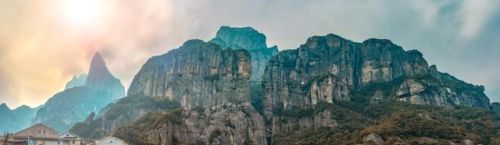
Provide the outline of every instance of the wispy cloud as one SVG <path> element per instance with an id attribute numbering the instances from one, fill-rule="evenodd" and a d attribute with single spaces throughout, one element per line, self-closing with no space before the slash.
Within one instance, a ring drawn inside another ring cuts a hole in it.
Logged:
<path id="1" fill-rule="evenodd" d="M 459 12 L 459 16 L 460 14 L 462 18 L 461 24 L 462 22 L 461 36 L 467 38 L 473 37 L 490 21 L 492 17 L 495 13 L 499 12 L 498 1 L 496 0 L 464 0 L 464 1 L 461 8 Z"/>

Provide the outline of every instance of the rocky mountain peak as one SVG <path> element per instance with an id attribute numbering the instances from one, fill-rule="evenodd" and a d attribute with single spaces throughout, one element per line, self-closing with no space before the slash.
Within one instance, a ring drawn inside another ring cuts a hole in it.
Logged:
<path id="1" fill-rule="evenodd" d="M 128 96 L 109 106 L 102 116 L 95 118 L 92 113 L 87 120 L 76 127 L 73 131 L 86 133 L 86 137 L 94 137 L 95 133 L 87 133 L 88 128 L 98 132 L 104 130 L 135 144 L 292 144 L 297 142 L 307 144 L 359 144 L 361 140 L 368 142 L 393 144 L 387 141 L 394 135 L 399 141 L 404 140 L 398 130 L 391 134 L 373 133 L 374 129 L 383 131 L 397 127 L 402 123 L 426 132 L 435 130 L 436 134 L 443 135 L 442 130 L 449 130 L 448 134 L 455 134 L 457 127 L 471 121 L 452 117 L 450 111 L 462 114 L 467 111 L 448 109 L 457 106 L 500 109 L 500 104 L 496 103 L 490 105 L 482 87 L 466 83 L 448 74 L 439 72 L 435 66 L 430 66 L 418 50 L 406 50 L 387 39 L 371 39 L 361 42 L 355 42 L 334 34 L 311 37 L 297 49 L 283 51 L 277 54 L 277 47 L 267 48 L 264 35 L 250 27 L 238 28 L 223 26 L 209 43 L 199 40 L 191 40 L 165 54 L 150 58 L 136 75 L 128 91 Z M 421 129 L 420 122 L 428 123 L 433 126 L 428 129 Z M 421 137 L 421 133 L 411 132 L 404 135 Z M 391 126 L 378 126 L 371 128 L 372 124 L 382 124 L 388 122 Z M 450 119 L 440 119 L 443 114 Z M 425 108 L 418 105 L 430 105 Z M 470 120 L 479 120 L 472 116 Z M 494 128 L 486 128 L 487 132 Z"/>
<path id="2" fill-rule="evenodd" d="M 102 56 L 97 52 L 92 59 L 87 77 L 85 80 L 85 75 L 75 77 L 69 82 L 68 82 L 65 90 L 52 96 L 37 112 L 33 120 L 34 123 L 42 123 L 47 125 L 60 131 L 63 131 L 68 129 L 77 122 L 83 121 L 87 115 L 91 112 L 99 111 L 100 110 L 110 103 L 124 96 L 125 92 L 124 88 L 119 79 L 115 78 L 108 69 Z M 79 105 L 76 105 L 67 102 L 74 102 Z"/>
<path id="3" fill-rule="evenodd" d="M 406 50 L 387 39 L 369 39 L 360 43 L 351 41 L 334 34 L 329 34 L 325 36 L 315 36 L 310 38 L 296 50 L 283 51 L 271 58 L 263 77 L 263 83 L 268 100 L 268 106 L 278 105 L 284 108 L 314 104 L 320 101 L 327 102 L 353 100 L 351 92 L 370 90 L 375 90 L 370 98 L 372 103 L 385 99 L 396 99 L 414 104 L 427 104 L 443 106 L 450 106 L 461 105 L 488 108 L 489 102 L 480 86 L 475 86 L 459 80 L 449 74 L 438 72 L 434 65 L 430 67 L 420 51 L 414 50 Z M 396 96 L 384 95 L 383 91 L 392 90 L 394 86 L 399 89 Z M 385 84 L 386 88 L 376 91 L 376 85 Z M 294 93 L 289 93 L 290 90 L 298 91 Z"/>
<path id="4" fill-rule="evenodd" d="M 388 39 L 383 39 L 371 38 L 369 39 L 368 39 L 362 42 L 362 44 L 367 45 L 377 45 L 375 46 L 379 47 L 387 45 L 394 45 L 394 43 L 392 43 L 392 41 Z"/>
<path id="5" fill-rule="evenodd" d="M 0 104 L 0 111 L 9 110 L 10 111 L 11 110 L 5 103 L 1 103 L 3 104 Z"/>
<path id="6" fill-rule="evenodd" d="M 242 27 L 240 28 L 236 27 L 222 26 L 218 31 L 215 38 L 208 42 L 219 45 L 221 48 L 225 49 L 229 48 L 235 50 L 242 49 L 248 51 L 250 54 L 252 59 L 251 64 L 252 68 L 251 81 L 256 82 L 260 82 L 263 73 L 268 60 L 273 56 L 278 53 L 278 48 L 275 46 L 268 48 L 266 41 L 266 36 L 251 27 Z"/>
<path id="7" fill-rule="evenodd" d="M 113 98 L 123 97 L 125 93 L 124 88 L 119 79 L 115 78 L 112 73 L 111 73 L 107 67 L 105 62 L 101 55 L 97 52 L 92 59 L 86 81 L 85 82 L 85 86 L 96 91 L 101 91 L 106 92 L 106 93 L 111 95 L 112 99 Z"/>
<path id="8" fill-rule="evenodd" d="M 114 78 L 111 73 L 108 69 L 104 60 L 101 55 L 97 52 L 92 59 L 90 66 L 89 73 L 87 80 L 87 84 L 91 84 L 95 82 L 95 81 L 99 81 L 103 79 Z"/>
<path id="9" fill-rule="evenodd" d="M 215 38 L 210 41 L 213 43 L 219 44 L 222 48 L 245 49 L 249 51 L 253 51 L 267 48 L 266 40 L 266 36 L 263 34 L 250 27 L 245 27 L 239 28 L 226 26 L 222 26 L 218 31 Z"/>

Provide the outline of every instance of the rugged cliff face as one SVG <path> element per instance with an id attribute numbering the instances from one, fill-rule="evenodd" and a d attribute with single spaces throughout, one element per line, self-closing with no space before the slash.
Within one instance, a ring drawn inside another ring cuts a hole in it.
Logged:
<path id="1" fill-rule="evenodd" d="M 250 27 L 245 27 L 239 28 L 235 27 L 223 26 L 217 31 L 216 37 L 211 40 L 210 43 L 218 44 L 222 49 L 227 49 L 240 50 L 238 49 L 246 50 L 250 53 L 251 59 L 251 76 L 250 78 L 251 82 L 250 87 L 252 99 L 251 103 L 260 113 L 262 109 L 263 91 L 261 86 L 262 80 L 262 76 L 264 72 L 268 62 L 270 58 L 278 53 L 277 45 L 269 48 L 268 48 L 265 35 Z"/>
<path id="2" fill-rule="evenodd" d="M 33 123 L 43 123 L 60 131 L 65 131 L 71 128 L 76 123 L 82 121 L 92 112 L 97 112 L 99 111 L 108 104 L 123 96 L 125 91 L 119 80 L 114 77 L 108 70 L 104 61 L 101 56 L 97 53 L 93 58 L 91 63 L 88 77 L 83 86 L 75 86 L 58 93 L 49 99 L 37 112 Z"/>
<path id="3" fill-rule="evenodd" d="M 264 75 L 264 84 L 267 101 L 268 111 L 277 106 L 281 106 L 285 109 L 294 106 L 300 107 L 314 105 L 320 101 L 328 102 L 352 100 L 353 92 L 372 87 L 377 84 L 387 84 L 385 90 L 375 90 L 373 96 L 369 97 L 372 101 L 393 99 L 397 99 L 415 104 L 425 104 L 445 106 L 461 105 L 488 108 L 489 104 L 488 98 L 484 95 L 482 87 L 468 84 L 446 74 L 438 72 L 434 67 L 429 68 L 421 53 L 415 50 L 406 51 L 388 40 L 370 39 L 360 43 L 350 41 L 335 35 L 331 34 L 323 37 L 312 37 L 303 45 L 296 50 L 290 50 L 282 52 L 271 59 Z M 390 90 L 391 85 L 400 86 L 397 91 Z"/>
<path id="4" fill-rule="evenodd" d="M 78 124 L 72 130 L 78 133 L 89 134 L 85 128 L 92 127 L 94 131 L 100 129 L 105 132 L 114 132 L 118 136 L 137 144 L 242 144 L 246 143 L 265 144 L 265 130 L 263 117 L 257 112 L 250 103 L 250 79 L 251 69 L 250 54 L 244 50 L 221 49 L 218 45 L 197 40 L 190 40 L 183 44 L 180 48 L 172 50 L 163 55 L 154 57 L 148 60 L 135 77 L 129 89 L 127 97 L 107 107 L 100 117 L 91 122 Z M 140 135 L 144 140 L 133 140 Z M 117 125 L 126 127 L 117 129 Z M 127 108 L 134 106 L 132 110 Z M 150 124 L 158 124 L 153 126 Z"/>
<path id="5" fill-rule="evenodd" d="M 181 47 L 161 56 L 154 57 L 146 63 L 135 77 L 128 94 L 133 95 L 141 94 L 158 98 L 163 98 L 180 102 L 182 111 L 161 114 L 162 117 L 150 120 L 139 121 L 138 123 L 152 124 L 158 124 L 157 126 L 137 129 L 145 135 L 145 142 L 155 144 L 241 144 L 248 143 L 265 144 L 265 138 L 263 117 L 258 114 L 250 104 L 250 83 L 251 65 L 249 52 L 242 50 L 223 50 L 219 46 L 198 40 L 189 40 Z M 131 131 L 125 130 L 122 134 Z"/>
<path id="6" fill-rule="evenodd" d="M 325 36 L 317 36 L 310 38 L 296 50 L 286 50 L 271 58 L 263 77 L 263 84 L 265 97 L 266 115 L 271 123 L 267 125 L 273 136 L 296 132 L 301 130 L 324 126 L 336 126 L 339 120 L 331 115 L 336 113 L 329 110 L 318 109 L 317 105 L 321 103 L 332 104 L 346 102 L 362 103 L 366 105 L 392 101 L 396 100 L 413 104 L 445 106 L 465 106 L 489 109 L 489 100 L 483 92 L 483 86 L 475 86 L 459 80 L 447 74 L 438 72 L 435 66 L 429 67 L 421 53 L 415 50 L 406 51 L 388 40 L 370 39 L 359 44 L 332 34 Z M 305 116 L 295 117 L 283 114 L 283 112 L 307 112 Z"/>
<path id="7" fill-rule="evenodd" d="M 92 115 L 84 122 L 75 125 L 72 131 L 86 138 L 98 138 L 110 133 L 134 144 L 258 144 L 367 144 L 374 143 L 403 144 L 452 144 L 470 143 L 495 144 L 495 139 L 500 139 L 496 126 L 493 122 L 497 121 L 491 112 L 488 98 L 483 94 L 484 88 L 480 86 L 475 86 L 459 80 L 446 73 L 439 72 L 435 66 L 429 66 L 421 53 L 415 50 L 406 51 L 389 40 L 371 39 L 358 43 L 333 35 L 311 37 L 297 49 L 283 51 L 269 58 L 268 50 L 274 50 L 265 46 L 265 36 L 250 28 L 238 28 L 222 27 L 215 38 L 208 43 L 200 40 L 191 40 L 186 42 L 179 48 L 162 55 L 153 57 L 146 62 L 135 77 L 128 91 L 128 96 L 106 107 L 95 120 Z M 260 69 L 264 63 L 266 66 L 261 78 L 255 69 Z"/>

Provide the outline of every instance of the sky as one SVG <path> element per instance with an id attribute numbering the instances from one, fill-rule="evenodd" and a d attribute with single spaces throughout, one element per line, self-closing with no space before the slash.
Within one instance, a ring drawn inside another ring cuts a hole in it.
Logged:
<path id="1" fill-rule="evenodd" d="M 500 101 L 500 1 L 495 0 L 317 0 L 139 0 L 0 0 L 0 103 L 5 103 L 12 108 L 22 105 L 38 106 L 58 92 L 63 90 L 65 85 L 73 76 L 87 72 L 91 58 L 95 52 L 101 52 L 111 71 L 128 87 L 135 74 L 148 58 L 168 52 L 168 50 L 179 47 L 184 41 L 195 38 L 205 40 L 213 38 L 218 28 L 223 25 L 239 27 L 250 26 L 265 34 L 269 45 L 277 45 L 280 50 L 296 48 L 311 36 L 333 33 L 358 42 L 371 38 L 381 38 L 388 39 L 408 50 L 417 49 L 423 53 L 429 64 L 436 64 L 439 70 L 449 73 L 467 82 L 485 86 L 487 94 L 492 101 Z"/>

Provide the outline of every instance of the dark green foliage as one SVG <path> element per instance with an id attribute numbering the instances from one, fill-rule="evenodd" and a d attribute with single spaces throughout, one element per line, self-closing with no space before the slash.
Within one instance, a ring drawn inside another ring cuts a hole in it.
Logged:
<path id="1" fill-rule="evenodd" d="M 183 110 L 179 108 L 177 109 L 176 109 L 167 113 L 161 117 L 159 122 L 166 122 L 179 125 L 180 124 L 182 124 L 184 122 L 182 118 L 182 116 Z M 155 119 L 142 118 L 147 121 L 149 120 L 153 120 Z"/>
<path id="2" fill-rule="evenodd" d="M 72 127 L 70 131 L 79 135 L 84 135 L 85 139 L 99 139 L 104 137 L 107 135 L 106 131 L 105 131 L 101 129 L 95 124 L 77 123 Z"/>
<path id="3" fill-rule="evenodd" d="M 332 119 L 336 121 L 336 127 L 322 127 L 315 129 L 310 129 L 273 136 L 273 144 L 285 145 L 286 144 L 314 145 L 319 144 L 350 144 L 354 141 L 359 140 L 359 133 L 367 124 L 372 122 L 372 119 L 367 118 L 360 114 L 351 110 L 344 108 L 338 105 L 325 102 L 318 102 L 318 104 L 313 107 L 309 108 L 295 108 L 285 109 L 281 111 L 281 114 L 274 114 L 280 117 L 281 121 L 287 122 L 288 120 L 306 117 L 310 117 L 316 114 L 328 111 L 332 113 Z"/>
<path id="4" fill-rule="evenodd" d="M 490 144 L 491 139 L 499 136 L 494 123 L 499 121 L 495 120 L 493 114 L 486 110 L 476 108 L 464 107 L 458 107 L 453 109 L 449 109 L 441 107 L 420 105 L 413 105 L 402 103 L 387 103 L 368 107 L 365 112 L 375 118 L 379 118 L 377 124 L 369 127 L 363 131 L 366 134 L 375 132 L 384 136 L 417 137 L 428 137 L 451 140 L 456 139 L 470 139 L 476 143 Z"/>
<path id="5" fill-rule="evenodd" d="M 459 142 L 465 139 L 471 139 L 474 143 L 491 144 L 499 142 L 500 138 L 498 123 L 498 118 L 490 111 L 478 108 L 464 107 L 449 108 L 425 105 L 413 105 L 408 103 L 388 101 L 376 104 L 367 104 L 361 108 L 351 109 L 344 107 L 346 102 L 339 102 L 332 104 L 323 102 L 316 105 L 311 113 L 308 116 L 303 109 L 290 109 L 282 110 L 281 119 L 286 118 L 284 121 L 298 117 L 309 117 L 326 109 L 333 112 L 332 119 L 336 120 L 338 124 L 336 127 L 322 127 L 315 129 L 310 129 L 279 135 L 273 137 L 273 144 L 319 145 L 324 144 L 361 144 L 363 137 L 371 133 L 376 133 L 382 136 L 388 144 L 437 144 L 448 143 L 448 141 L 455 141 Z M 433 143 L 425 142 L 425 138 L 429 138 L 436 142 Z M 348 104 L 359 106 L 355 101 Z M 401 139 L 396 141 L 394 137 Z"/>
<path id="6" fill-rule="evenodd" d="M 105 109 L 106 110 L 105 115 L 108 119 L 113 120 L 124 115 L 128 117 L 132 111 L 133 109 L 154 110 L 170 110 L 176 108 L 177 108 L 181 105 L 177 102 L 166 99 L 157 99 L 152 97 L 139 95 L 134 95 L 136 96 L 129 96 L 119 100 L 119 101 L 113 104 L 112 104 Z"/>
<path id="7" fill-rule="evenodd" d="M 335 128 L 325 127 L 321 127 L 317 129 L 310 129 L 299 132 L 294 134 L 274 136 L 272 144 L 277 145 L 344 145 L 356 143 L 360 143 L 362 141 L 357 139 L 361 138 L 355 135 L 360 131 L 349 129 L 344 126 L 340 126 Z"/>
<path id="8" fill-rule="evenodd" d="M 182 116 L 183 110 L 179 108 L 168 112 L 151 112 L 142 117 L 138 120 L 133 123 L 133 124 L 125 126 L 119 128 L 114 132 L 114 136 L 123 139 L 127 142 L 131 144 L 144 145 L 152 145 L 157 144 L 157 141 L 151 140 L 150 136 L 145 133 L 154 129 L 158 126 L 165 125 L 169 126 L 174 124 L 179 125 L 183 124 Z M 175 141 L 175 139 L 171 141 Z"/>
<path id="9" fill-rule="evenodd" d="M 104 137 L 110 133 L 102 128 L 108 128 L 107 126 L 103 126 L 111 120 L 123 120 L 129 122 L 121 122 L 117 125 L 128 125 L 125 123 L 132 123 L 138 116 L 134 113 L 141 110 L 154 112 L 159 111 L 169 111 L 173 109 L 177 108 L 181 105 L 177 102 L 164 99 L 158 99 L 146 96 L 138 95 L 128 96 L 119 100 L 118 102 L 108 105 L 104 110 L 104 117 L 97 118 L 95 121 L 87 122 L 77 123 L 70 131 L 80 136 L 85 139 L 98 139 Z"/>
<path id="10" fill-rule="evenodd" d="M 222 131 L 221 131 L 217 129 L 215 130 L 210 134 L 209 139 L 209 143 L 212 144 L 215 140 L 216 139 L 220 136 L 222 135 Z"/>

